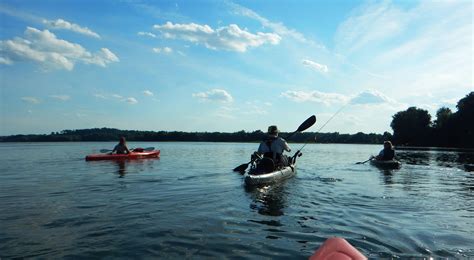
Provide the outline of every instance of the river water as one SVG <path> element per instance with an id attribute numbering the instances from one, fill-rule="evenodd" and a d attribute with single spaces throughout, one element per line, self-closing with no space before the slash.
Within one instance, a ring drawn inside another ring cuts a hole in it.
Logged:
<path id="1" fill-rule="evenodd" d="M 465 171 L 463 167 L 464 163 L 474 163 L 474 153 L 450 151 L 396 151 L 403 165 L 400 170 L 384 171 L 368 164 L 355 164 L 378 152 L 382 146 L 361 145 L 309 144 L 303 150 L 303 156 L 299 158 L 297 176 L 280 184 L 258 188 L 245 187 L 242 176 L 231 169 L 248 161 L 257 144 L 224 143 L 143 142 L 129 143 L 129 147 L 155 147 L 161 150 L 161 158 L 118 163 L 111 161 L 85 162 L 85 154 L 96 153 L 102 148 L 111 149 L 116 143 L 98 142 L 94 143 L 0 143 L 0 258 L 152 258 L 236 258 L 307 259 L 326 238 L 334 236 L 344 237 L 369 258 L 409 257 L 422 258 L 434 257 L 463 258 L 474 257 L 474 173 Z M 295 151 L 301 144 L 290 144 Z"/>

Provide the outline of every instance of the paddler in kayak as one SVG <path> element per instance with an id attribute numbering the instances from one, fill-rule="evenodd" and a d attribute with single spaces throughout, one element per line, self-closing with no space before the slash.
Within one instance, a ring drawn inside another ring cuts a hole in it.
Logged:
<path id="1" fill-rule="evenodd" d="M 385 141 L 384 144 L 384 149 L 380 151 L 379 155 L 375 156 L 376 161 L 377 160 L 381 160 L 386 161 L 393 160 L 395 156 L 395 151 L 391 142 L 389 141 Z"/>
<path id="2" fill-rule="evenodd" d="M 119 143 L 115 146 L 113 150 L 110 154 L 113 154 L 115 152 L 117 154 L 129 154 L 130 152 L 126 144 L 126 140 L 125 137 L 121 137 Z"/>
<path id="3" fill-rule="evenodd" d="M 268 131 L 266 139 L 260 143 L 257 153 L 262 155 L 267 158 L 271 158 L 276 165 L 285 166 L 289 165 L 289 160 L 287 156 L 283 154 L 284 151 L 291 152 L 291 150 L 286 141 L 282 138 L 278 136 L 279 131 L 276 125 L 272 125 L 268 127 Z"/>

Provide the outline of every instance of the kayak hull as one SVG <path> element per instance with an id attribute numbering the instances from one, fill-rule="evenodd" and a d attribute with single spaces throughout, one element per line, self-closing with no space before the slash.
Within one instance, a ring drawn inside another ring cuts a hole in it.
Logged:
<path id="1" fill-rule="evenodd" d="M 259 174 L 252 174 L 252 171 L 249 171 L 249 172 L 245 174 L 244 180 L 246 185 L 254 186 L 258 185 L 269 184 L 279 182 L 283 180 L 288 179 L 296 175 L 296 163 L 289 166 L 284 167 L 280 169 L 269 173 Z"/>
<path id="2" fill-rule="evenodd" d="M 87 155 L 85 158 L 86 161 L 90 161 L 109 160 L 132 160 L 139 159 L 154 158 L 158 158 L 160 155 L 160 150 L 152 150 L 154 151 L 136 152 L 132 152 L 129 154 L 95 154 Z"/>
<path id="3" fill-rule="evenodd" d="M 379 168 L 386 169 L 397 169 L 401 167 L 401 162 L 400 162 L 396 160 L 385 160 L 387 161 L 381 160 L 376 160 L 374 159 L 370 161 L 370 164 Z"/>
<path id="4" fill-rule="evenodd" d="M 312 260 L 337 260 L 335 259 L 342 260 L 364 260 L 368 258 L 360 252 L 348 242 L 345 239 L 337 237 L 333 237 L 327 239 L 315 252 L 309 259 Z"/>

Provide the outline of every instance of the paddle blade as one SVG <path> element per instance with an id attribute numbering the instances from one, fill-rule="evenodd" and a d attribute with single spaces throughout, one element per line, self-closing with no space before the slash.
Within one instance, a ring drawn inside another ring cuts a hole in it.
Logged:
<path id="1" fill-rule="evenodd" d="M 317 116 L 313 115 L 310 117 L 301 124 L 298 128 L 296 132 L 301 132 L 309 128 L 313 125 L 314 125 L 316 121 L 316 117 Z"/>
<path id="2" fill-rule="evenodd" d="M 232 171 L 239 172 L 245 172 L 245 171 L 247 168 L 249 163 L 244 163 L 246 164 L 243 164 L 233 169 L 235 170 Z"/>

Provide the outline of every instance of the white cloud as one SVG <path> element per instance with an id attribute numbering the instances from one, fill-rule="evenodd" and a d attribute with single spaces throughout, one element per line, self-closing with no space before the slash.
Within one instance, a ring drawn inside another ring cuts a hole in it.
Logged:
<path id="1" fill-rule="evenodd" d="M 225 103 L 229 103 L 233 101 L 233 97 L 226 91 L 221 89 L 213 89 L 206 92 L 194 93 L 192 96 L 199 99 L 203 101 L 215 101 Z"/>
<path id="2" fill-rule="evenodd" d="M 98 93 L 94 94 L 94 97 L 102 99 L 107 99 L 107 97 L 106 96 L 102 94 L 96 94 Z"/>
<path id="3" fill-rule="evenodd" d="M 41 101 L 37 98 L 35 97 L 31 97 L 27 96 L 25 97 L 21 97 L 21 100 L 28 103 L 33 104 L 39 104 L 40 102 Z"/>
<path id="4" fill-rule="evenodd" d="M 307 91 L 309 92 L 301 91 L 288 91 L 281 93 L 281 96 L 289 99 L 296 102 L 312 102 L 321 103 L 327 105 L 336 103 L 346 103 L 350 98 L 341 94 L 333 93 L 327 93 L 316 91 Z"/>
<path id="5" fill-rule="evenodd" d="M 154 34 L 150 32 L 138 32 L 137 34 L 140 36 L 147 36 L 152 38 L 156 38 L 158 37 Z"/>
<path id="6" fill-rule="evenodd" d="M 446 96 L 459 96 L 472 90 L 474 69 L 473 58 L 473 44 L 472 1 L 422 1 L 409 7 L 400 8 L 396 2 L 385 1 L 383 2 L 371 2 L 359 8 L 339 27 L 335 41 L 337 50 L 343 53 L 360 65 L 362 69 L 375 70 L 387 77 L 383 79 L 369 79 L 365 82 L 359 82 L 359 85 L 370 84 L 378 84 L 386 92 L 401 100 L 410 92 L 410 96 L 419 95 L 426 97 L 426 93 L 432 93 L 432 100 L 426 100 L 427 103 L 437 103 Z"/>
<path id="7" fill-rule="evenodd" d="M 245 107 L 246 109 L 242 111 L 242 114 L 247 115 L 267 115 L 268 113 L 268 111 L 264 108 L 272 106 L 268 104 L 268 102 L 262 104 L 260 101 L 256 100 L 254 101 L 250 101 L 246 102 Z"/>
<path id="8" fill-rule="evenodd" d="M 137 99 L 133 97 L 129 97 L 125 98 L 124 96 L 117 94 L 95 94 L 93 95 L 97 98 L 108 100 L 114 100 L 120 102 L 125 102 L 133 105 L 138 103 L 138 101 Z"/>
<path id="9" fill-rule="evenodd" d="M 13 63 L 10 59 L 2 57 L 0 57 L 0 64 L 11 65 Z"/>
<path id="10" fill-rule="evenodd" d="M 143 93 L 145 96 L 154 96 L 154 93 L 148 90 L 144 90 Z"/>
<path id="11" fill-rule="evenodd" d="M 350 103 L 356 105 L 362 105 L 379 104 L 390 103 L 394 104 L 398 103 L 394 100 L 375 90 L 367 90 L 360 93 L 351 99 Z"/>
<path id="12" fill-rule="evenodd" d="M 313 70 L 323 73 L 323 74 L 328 72 L 328 68 L 327 65 L 320 64 L 310 60 L 304 59 L 303 61 L 302 59 L 302 64 L 307 67 L 311 68 Z"/>
<path id="13" fill-rule="evenodd" d="M 336 51 L 344 53 L 351 53 L 368 46 L 368 44 L 381 43 L 389 39 L 393 38 L 401 33 L 406 25 L 410 15 L 391 5 L 389 1 L 384 1 L 371 4 L 363 5 L 354 11 L 350 17 L 340 25 L 336 33 Z"/>
<path id="14" fill-rule="evenodd" d="M 154 51 L 152 52 L 159 53 L 163 53 L 168 54 L 173 52 L 172 48 L 168 47 L 163 47 L 165 48 L 155 48 L 151 49 Z"/>
<path id="15" fill-rule="evenodd" d="M 125 99 L 125 103 L 126 102 L 133 105 L 133 104 L 137 104 L 138 102 L 135 98 L 131 97 L 129 97 Z"/>
<path id="16" fill-rule="evenodd" d="M 70 98 L 70 96 L 68 95 L 51 95 L 50 97 L 58 100 L 65 101 L 69 100 Z"/>
<path id="17" fill-rule="evenodd" d="M 175 24 L 168 22 L 163 25 L 154 25 L 154 29 L 159 31 L 167 38 L 180 39 L 198 44 L 201 44 L 210 49 L 217 50 L 222 50 L 244 52 L 251 47 L 257 47 L 266 44 L 279 44 L 281 38 L 278 34 L 272 33 L 266 33 L 260 32 L 253 34 L 244 29 L 240 29 L 238 25 L 234 24 L 230 24 L 229 26 L 219 28 L 214 30 L 209 25 L 201 25 L 193 23 L 187 24 Z"/>
<path id="18" fill-rule="evenodd" d="M 62 19 L 53 20 L 49 20 L 43 19 L 43 24 L 47 25 L 49 28 L 54 29 L 61 29 L 68 30 L 88 36 L 96 38 L 100 38 L 100 35 L 94 32 L 88 28 L 86 27 L 82 27 L 79 25 L 72 23 L 69 22 Z"/>
<path id="19" fill-rule="evenodd" d="M 72 70 L 76 62 L 81 62 L 87 64 L 92 64 L 105 67 L 110 63 L 119 61 L 118 57 L 106 48 L 103 48 L 95 54 L 89 52 L 79 44 L 73 43 L 57 38 L 56 35 L 47 30 L 42 31 L 28 26 L 24 33 L 24 38 L 17 37 L 10 40 L 0 41 L 0 57 L 11 61 L 11 63 L 21 61 L 32 61 L 41 65 L 46 69 L 59 69 Z"/>
<path id="20" fill-rule="evenodd" d="M 262 25 L 271 29 L 278 34 L 284 36 L 289 36 L 297 40 L 305 43 L 310 42 L 306 39 L 304 35 L 296 31 L 297 30 L 287 28 L 283 23 L 273 22 L 255 12 L 255 11 L 232 2 L 226 2 L 231 7 L 235 14 L 250 18 L 255 20 L 261 23 Z"/>

